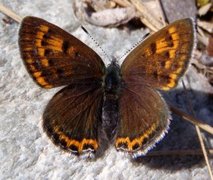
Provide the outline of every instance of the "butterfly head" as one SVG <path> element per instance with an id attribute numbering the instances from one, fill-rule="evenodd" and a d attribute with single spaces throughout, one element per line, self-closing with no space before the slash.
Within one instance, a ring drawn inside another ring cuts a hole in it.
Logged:
<path id="1" fill-rule="evenodd" d="M 107 72 L 104 80 L 104 84 L 105 92 L 108 94 L 113 94 L 113 95 L 118 93 L 120 88 L 120 83 L 121 79 L 120 72 L 120 68 L 116 61 L 112 61 L 110 65 L 107 68 Z"/>

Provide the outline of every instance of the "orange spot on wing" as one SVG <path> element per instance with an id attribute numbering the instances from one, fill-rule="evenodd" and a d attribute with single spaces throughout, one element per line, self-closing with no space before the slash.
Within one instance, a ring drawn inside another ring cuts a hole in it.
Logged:
<path id="1" fill-rule="evenodd" d="M 174 46 L 173 44 L 173 48 L 178 48 L 180 42 L 179 38 L 180 38 L 178 33 L 177 32 L 175 27 L 172 27 L 168 29 L 169 32 L 172 38 Z"/>
<path id="2" fill-rule="evenodd" d="M 134 150 L 133 149 L 133 146 L 137 144 L 139 145 L 139 147 L 140 149 L 143 144 L 144 139 L 149 137 L 149 135 L 150 135 L 156 130 L 157 126 L 157 124 L 153 124 L 149 129 L 140 136 L 139 137 L 132 140 L 131 141 L 129 137 L 121 138 L 117 138 L 115 144 L 116 148 L 119 149 L 119 144 L 127 144 L 127 149 L 125 150 L 130 151 Z"/>
<path id="3" fill-rule="evenodd" d="M 44 88 L 49 89 L 53 87 L 52 85 L 45 85 Z"/>
<path id="4" fill-rule="evenodd" d="M 173 88 L 176 84 L 174 80 L 172 79 L 169 81 L 171 82 L 166 85 L 170 88 Z"/>
<path id="5" fill-rule="evenodd" d="M 62 46 L 52 45 L 51 44 L 44 47 L 47 49 L 49 49 L 54 51 L 58 51 L 62 52 Z"/>
<path id="6" fill-rule="evenodd" d="M 176 32 L 176 27 L 173 26 L 168 29 L 168 30 L 170 34 L 172 34 Z"/>
<path id="7" fill-rule="evenodd" d="M 26 61 L 25 59 L 26 63 L 30 64 L 34 62 L 33 59 L 26 59 Z"/>
<path id="8" fill-rule="evenodd" d="M 45 50 L 44 48 L 38 48 L 37 51 L 39 56 L 42 56 L 40 57 L 44 56 Z"/>
<path id="9" fill-rule="evenodd" d="M 171 88 L 165 86 L 161 88 L 162 90 L 167 91 L 171 89 Z"/>
<path id="10" fill-rule="evenodd" d="M 42 86 L 44 86 L 48 84 L 43 77 L 39 77 L 35 79 L 37 80 L 36 81 Z"/>
<path id="11" fill-rule="evenodd" d="M 160 52 L 165 51 L 169 49 L 167 46 L 168 46 L 166 41 L 163 39 L 161 39 L 157 41 L 156 44 L 156 53 L 162 53 Z"/>
<path id="12" fill-rule="evenodd" d="M 39 29 L 44 32 L 48 32 L 49 28 L 49 27 L 44 25 L 40 25 Z"/>
<path id="13" fill-rule="evenodd" d="M 41 76 L 42 73 L 40 72 L 36 72 L 32 74 L 34 75 L 33 76 L 37 78 Z"/>
<path id="14" fill-rule="evenodd" d="M 41 41 L 43 40 L 39 39 L 37 39 L 35 40 L 35 44 L 37 47 L 41 47 Z"/>
<path id="15" fill-rule="evenodd" d="M 183 69 L 184 68 L 180 67 L 178 69 L 173 72 L 179 74 Z"/>
<path id="16" fill-rule="evenodd" d="M 98 147 L 98 144 L 96 140 L 94 139 L 90 139 L 84 138 L 84 139 L 80 141 L 73 139 L 72 139 L 68 137 L 61 131 L 60 131 L 58 127 L 56 127 L 55 129 L 54 127 L 54 131 L 59 135 L 59 139 L 62 140 L 64 140 L 66 142 L 66 146 L 68 149 L 71 145 L 75 145 L 73 146 L 77 147 L 79 153 L 82 153 L 84 145 L 88 144 L 92 146 L 94 149 L 95 151 Z"/>
<path id="17" fill-rule="evenodd" d="M 62 41 L 58 40 L 48 39 L 47 42 L 48 43 L 51 45 L 58 46 L 60 46 L 61 48 L 63 41 L 61 40 Z"/>
<path id="18" fill-rule="evenodd" d="M 177 49 L 179 45 L 180 41 L 176 40 L 173 39 L 173 47 L 171 47 Z"/>
<path id="19" fill-rule="evenodd" d="M 169 77 L 174 80 L 177 79 L 178 75 L 177 77 L 177 74 L 170 74 Z"/>
<path id="20" fill-rule="evenodd" d="M 39 30 L 36 34 L 36 38 L 39 39 L 43 39 L 43 37 L 45 33 L 40 31 Z"/>
<path id="21" fill-rule="evenodd" d="M 180 38 L 179 37 L 178 33 L 174 33 L 172 34 L 171 35 L 172 39 L 175 40 L 174 43 L 177 42 L 179 41 L 176 41 Z"/>
<path id="22" fill-rule="evenodd" d="M 63 43 L 63 39 L 53 36 L 51 36 L 49 40 L 52 40 L 54 44 L 56 42 L 57 42 L 61 44 Z"/>
<path id="23" fill-rule="evenodd" d="M 169 46 L 169 43 L 172 41 L 166 41 L 165 38 L 161 39 L 159 39 L 156 43 L 156 47 L 157 45 L 156 50 L 157 50 L 156 53 L 159 54 L 165 51 L 171 51 L 171 49 L 175 50 L 176 49 L 179 47 L 179 42 L 180 44 L 179 37 L 178 33 L 176 33 L 176 28 L 174 27 L 172 27 L 168 29 L 170 35 L 172 40 L 173 46 L 171 46 L 173 47 Z M 170 57 L 172 58 L 175 57 L 171 55 Z"/>
<path id="24" fill-rule="evenodd" d="M 171 67 L 172 63 L 172 62 L 168 60 L 168 61 L 165 62 L 165 68 L 168 69 Z"/>
<path id="25" fill-rule="evenodd" d="M 32 51 L 33 49 L 33 47 L 29 46 L 31 47 L 25 47 L 24 46 L 23 51 Z"/>
<path id="26" fill-rule="evenodd" d="M 42 59 L 41 60 L 41 64 L 46 67 L 50 66 L 49 65 L 48 59 L 44 59 L 46 58 Z"/>
<path id="27" fill-rule="evenodd" d="M 169 57 L 172 59 L 176 57 L 176 50 L 169 50 Z"/>

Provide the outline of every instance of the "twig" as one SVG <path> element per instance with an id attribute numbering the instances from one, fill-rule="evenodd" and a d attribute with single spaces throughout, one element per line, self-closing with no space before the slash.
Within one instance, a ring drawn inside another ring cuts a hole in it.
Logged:
<path id="1" fill-rule="evenodd" d="M 208 170 L 211 180 L 213 180 L 213 175 L 210 165 L 208 156 L 206 147 L 205 146 L 204 141 L 201 134 L 200 128 L 196 125 L 195 124 L 196 130 L 198 137 L 201 147 L 203 154 Z M 189 106 L 190 110 L 194 116 L 194 113 L 195 115 L 193 108 L 192 110 L 192 106 L 191 99 L 189 99 Z M 185 91 L 186 89 L 186 87 L 183 81 L 182 82 L 184 89 Z M 191 89 L 189 86 L 188 89 Z M 186 94 L 187 96 L 187 93 Z"/>
<path id="2" fill-rule="evenodd" d="M 203 21 L 198 19 L 197 22 L 197 26 L 211 34 L 212 32 L 213 34 L 213 23 L 211 22 Z"/>
<path id="3" fill-rule="evenodd" d="M 206 147 L 205 146 L 204 141 L 201 134 L 200 128 L 198 126 L 194 126 L 196 127 L 196 129 L 200 143 L 202 150 L 205 160 L 208 170 L 209 174 L 211 178 L 211 180 L 213 180 L 213 175 L 209 160 L 209 159 Z"/>
<path id="4" fill-rule="evenodd" d="M 183 150 L 170 150 L 156 151 L 152 151 L 145 155 L 148 156 L 185 156 L 189 155 L 198 156 L 203 156 L 203 153 L 201 149 L 194 149 L 196 150 L 190 149 L 187 149 Z M 208 149 L 209 154 L 213 155 L 213 149 Z"/>
<path id="5" fill-rule="evenodd" d="M 132 6 L 130 2 L 126 0 L 111 0 L 120 6 L 123 7 L 127 7 Z"/>
<path id="6" fill-rule="evenodd" d="M 155 1 L 158 6 L 160 13 L 160 18 L 163 24 L 163 26 L 166 26 L 167 25 L 165 15 L 163 10 L 162 5 L 160 1 L 161 0 L 155 0 Z"/>
<path id="7" fill-rule="evenodd" d="M 13 19 L 14 20 L 19 23 L 21 22 L 23 18 L 22 17 L 18 15 L 14 12 L 8 8 L 1 4 L 0 5 L 0 12 L 1 12 L 6 15 Z"/>
<path id="8" fill-rule="evenodd" d="M 197 37 L 200 42 L 206 46 L 208 46 L 208 39 L 204 34 L 203 30 L 199 27 L 197 27 L 198 33 L 197 32 Z"/>
<path id="9" fill-rule="evenodd" d="M 213 127 L 211 127 L 211 126 L 207 124 L 202 122 L 194 117 L 182 111 L 171 105 L 169 105 L 170 110 L 174 113 L 178 115 L 189 122 L 193 124 L 198 126 L 205 131 L 213 135 Z"/>

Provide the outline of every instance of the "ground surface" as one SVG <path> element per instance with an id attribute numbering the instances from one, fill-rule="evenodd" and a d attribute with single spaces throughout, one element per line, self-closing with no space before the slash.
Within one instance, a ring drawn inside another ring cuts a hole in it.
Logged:
<path id="1" fill-rule="evenodd" d="M 122 154 L 117 153 L 113 147 L 107 150 L 103 156 L 94 161 L 89 161 L 81 160 L 73 156 L 63 153 L 48 140 L 39 126 L 43 110 L 49 100 L 58 89 L 46 90 L 39 88 L 30 78 L 22 63 L 19 53 L 17 40 L 19 27 L 18 23 L 6 24 L 2 20 L 0 23 L 0 179 L 153 179 L 162 180 L 181 179 L 209 179 L 207 169 L 203 160 L 195 156 L 179 157 L 166 157 L 142 158 L 137 162 L 133 162 Z M 12 9 L 20 15 L 24 16 L 31 15 L 40 17 L 54 23 L 72 33 L 95 49 L 98 53 L 100 50 L 95 46 L 93 41 L 79 28 L 80 24 L 73 14 L 71 0 L 58 1 L 56 0 L 36 0 L 33 4 L 31 0 L 22 1 L 8 0 L 1 0 L 0 2 Z M 144 30 L 135 30 L 131 32 L 117 28 L 107 29 L 85 25 L 92 35 L 106 51 L 108 55 L 120 56 L 143 36 Z M 184 149 L 199 148 L 199 144 L 196 136 L 194 127 L 178 118 L 174 116 L 170 130 L 164 140 L 160 142 L 154 150 L 179 149 Z M 204 80 L 201 77 L 197 78 L 196 74 L 192 69 L 187 72 L 194 93 L 189 92 L 189 97 L 193 98 L 193 107 L 198 117 L 209 123 L 212 116 L 211 111 L 213 109 L 208 108 L 212 103 L 208 88 L 202 89 Z M 168 100 L 175 103 L 177 107 L 185 109 L 186 97 L 180 85 L 177 89 L 165 95 Z M 109 64 L 109 60 L 103 56 L 105 64 Z M 0 14 L 0 19 L 4 18 L 4 15 Z"/>

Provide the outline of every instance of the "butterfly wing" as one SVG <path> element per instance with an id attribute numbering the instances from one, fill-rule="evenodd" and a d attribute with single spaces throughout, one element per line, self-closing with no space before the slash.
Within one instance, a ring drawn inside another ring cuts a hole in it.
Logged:
<path id="1" fill-rule="evenodd" d="M 102 88 L 102 81 L 105 71 L 105 67 L 100 57 L 91 49 L 79 40 L 58 27 L 42 19 L 34 17 L 26 17 L 22 22 L 19 33 L 19 45 L 22 58 L 29 73 L 33 78 L 37 84 L 44 88 L 51 88 L 64 85 L 69 85 L 57 93 L 48 104 L 43 115 L 43 126 L 44 130 L 53 141 L 57 145 L 66 150 L 78 155 L 86 154 L 93 155 L 99 147 L 98 136 L 98 124 L 101 119 L 101 112 L 103 95 Z"/>
<path id="2" fill-rule="evenodd" d="M 144 83 L 156 88 L 163 90 L 168 90 L 175 87 L 177 84 L 178 80 L 185 71 L 191 57 L 193 49 L 195 43 L 194 24 L 193 19 L 184 19 L 175 22 L 167 26 L 149 37 L 132 51 L 127 57 L 124 61 L 121 67 L 122 76 L 126 80 L 130 81 L 134 84 L 135 83 Z"/>
<path id="3" fill-rule="evenodd" d="M 169 124 L 170 115 L 166 104 L 158 92 L 147 86 L 127 84 L 125 85 L 127 86 L 122 89 L 121 94 L 119 106 L 120 110 L 120 124 L 118 128 L 117 135 L 115 143 L 116 149 L 119 150 L 131 153 L 133 157 L 136 157 L 147 153 L 148 150 L 152 148 L 157 141 L 164 137 L 164 135 L 168 128 Z"/>
<path id="4" fill-rule="evenodd" d="M 127 57 L 121 67 L 121 75 L 125 86 L 122 88 L 119 106 L 120 110 L 120 124 L 115 142 L 116 149 L 132 153 L 133 158 L 146 154 L 148 150 L 152 148 L 164 135 L 168 128 L 170 116 L 167 106 L 163 99 L 155 89 L 156 88 L 163 90 L 168 90 L 175 87 L 179 78 L 185 71 L 192 53 L 194 41 L 194 26 L 191 19 L 184 19 L 172 23 L 148 38 L 132 51 Z"/>
<path id="5" fill-rule="evenodd" d="M 63 149 L 77 155 L 87 155 L 92 156 L 96 152 L 99 147 L 98 134 L 98 127 L 101 120 L 101 116 L 103 96 L 102 90 L 98 84 L 91 86 L 79 85 L 81 84 L 76 85 L 70 85 L 64 88 L 60 91 L 51 99 L 46 108 L 43 115 L 43 129 L 56 145 L 60 146 Z"/>
<path id="6" fill-rule="evenodd" d="M 38 85 L 44 88 L 50 88 L 64 85 L 76 82 L 81 83 L 83 79 L 83 83 L 87 82 L 89 83 L 95 79 L 101 79 L 105 71 L 105 67 L 100 57 L 91 49 L 82 42 L 70 34 L 58 27 L 42 19 L 34 17 L 25 17 L 22 22 L 19 33 L 19 42 L 20 52 L 25 65 L 29 73 Z"/>

